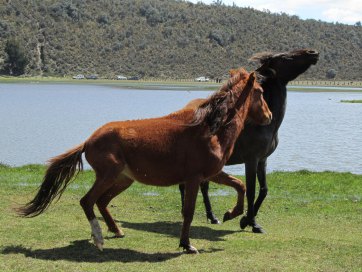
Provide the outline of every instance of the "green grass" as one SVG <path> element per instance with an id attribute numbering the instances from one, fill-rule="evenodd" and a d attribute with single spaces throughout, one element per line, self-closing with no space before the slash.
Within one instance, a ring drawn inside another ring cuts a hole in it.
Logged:
<path id="1" fill-rule="evenodd" d="M 362 100 L 341 100 L 342 103 L 362 103 Z"/>
<path id="2" fill-rule="evenodd" d="M 313 173 L 307 171 L 291 172 L 276 172 L 268 175 L 269 194 L 262 207 L 257 219 L 268 233 L 264 235 L 252 234 L 249 229 L 242 232 L 239 228 L 239 218 L 220 225 L 210 225 L 206 221 L 201 195 L 199 195 L 193 223 L 191 229 L 191 241 L 200 251 L 199 255 L 191 256 L 182 254 L 178 248 L 180 228 L 182 220 L 180 212 L 180 198 L 177 187 L 159 188 L 135 184 L 115 199 L 111 204 L 110 210 L 125 231 L 126 237 L 122 239 L 106 239 L 104 252 L 99 252 L 90 242 L 90 227 L 79 204 L 80 199 L 90 187 L 94 179 L 93 172 L 86 171 L 79 175 L 74 182 L 70 184 L 62 198 L 44 214 L 32 219 L 17 218 L 12 208 L 31 199 L 35 192 L 45 170 L 44 166 L 32 165 L 16 168 L 0 165 L 0 271 L 362 271 L 362 253 L 362 175 L 329 172 Z M 217 195 L 211 197 L 215 213 L 221 219 L 224 212 L 236 202 L 236 196 L 232 189 L 211 184 L 210 192 Z M 104 222 L 101 222 L 104 236 L 108 236 Z M 221 190 L 229 194 L 217 194 Z"/>

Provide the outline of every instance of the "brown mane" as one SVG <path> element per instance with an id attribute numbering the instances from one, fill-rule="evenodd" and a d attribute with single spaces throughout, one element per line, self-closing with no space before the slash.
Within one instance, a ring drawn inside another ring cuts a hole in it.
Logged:
<path id="1" fill-rule="evenodd" d="M 231 71 L 231 76 L 229 80 L 216 92 L 212 95 L 195 110 L 194 120 L 192 121 L 192 125 L 198 125 L 204 122 L 210 127 L 210 134 L 213 135 L 223 126 L 227 123 L 229 115 L 235 107 L 236 99 L 240 94 L 240 82 L 245 80 L 249 74 L 242 68 Z"/>

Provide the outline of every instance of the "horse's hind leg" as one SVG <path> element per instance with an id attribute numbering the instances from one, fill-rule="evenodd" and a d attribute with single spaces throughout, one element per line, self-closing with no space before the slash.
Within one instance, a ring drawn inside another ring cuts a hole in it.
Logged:
<path id="1" fill-rule="evenodd" d="M 237 199 L 237 203 L 233 209 L 227 211 L 224 215 L 223 220 L 224 222 L 232 219 L 242 214 L 244 210 L 244 200 L 245 196 L 246 188 L 242 181 L 234 177 L 223 172 L 221 172 L 216 176 L 210 179 L 216 183 L 226 185 L 232 187 L 236 190 L 238 195 Z"/>
<path id="2" fill-rule="evenodd" d="M 108 171 L 96 171 L 96 180 L 92 187 L 85 196 L 81 199 L 80 203 L 83 209 L 90 224 L 93 238 L 95 244 L 101 251 L 103 248 L 104 241 L 102 235 L 101 228 L 97 219 L 94 212 L 94 205 L 100 197 L 102 195 L 110 188 L 112 187 L 115 182 L 118 175 L 119 175 L 120 171 L 119 167 L 116 165 L 113 167 L 108 168 Z"/>
<path id="3" fill-rule="evenodd" d="M 205 207 L 207 219 L 210 220 L 211 224 L 220 224 L 220 221 L 216 217 L 213 212 L 212 209 L 208 192 L 209 190 L 209 182 L 207 181 L 205 181 L 200 184 L 201 193 L 202 191 L 203 200 Z"/>
<path id="4" fill-rule="evenodd" d="M 133 182 L 133 180 L 123 175 L 121 175 L 117 180 L 115 184 L 110 188 L 98 199 L 96 203 L 108 227 L 109 231 L 115 234 L 115 237 L 124 237 L 124 234 L 122 230 L 118 227 L 111 214 L 110 213 L 109 209 L 107 207 L 111 200 L 122 192 L 126 190 Z"/>
<path id="5" fill-rule="evenodd" d="M 205 207 L 207 219 L 213 224 L 220 224 L 220 221 L 216 217 L 212 211 L 211 204 L 208 193 L 209 189 L 209 182 L 207 181 L 205 181 L 200 184 L 200 188 L 203 196 L 203 200 Z M 179 187 L 180 192 L 181 196 L 182 210 L 182 214 L 183 212 L 184 204 L 185 186 L 184 184 L 180 184 Z"/>

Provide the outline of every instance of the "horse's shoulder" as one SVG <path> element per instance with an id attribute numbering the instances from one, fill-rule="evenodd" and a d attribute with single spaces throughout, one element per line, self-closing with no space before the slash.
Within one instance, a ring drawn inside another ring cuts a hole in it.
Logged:
<path id="1" fill-rule="evenodd" d="M 193 108 L 186 108 L 186 107 L 177 111 L 165 116 L 164 118 L 167 119 L 178 120 L 182 121 L 186 123 L 190 122 L 194 117 L 195 112 Z"/>

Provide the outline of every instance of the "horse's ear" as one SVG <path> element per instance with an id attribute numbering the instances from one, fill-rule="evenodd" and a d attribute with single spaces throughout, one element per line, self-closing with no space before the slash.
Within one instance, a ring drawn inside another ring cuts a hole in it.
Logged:
<path id="1" fill-rule="evenodd" d="M 252 84 L 253 86 L 256 80 L 256 74 L 254 70 L 252 73 L 250 73 L 247 84 Z"/>
<path id="2" fill-rule="evenodd" d="M 251 91 L 252 90 L 257 78 L 256 73 L 253 71 L 254 72 L 250 73 L 246 84 L 244 88 L 244 94 L 247 96 Z"/>
<path id="3" fill-rule="evenodd" d="M 256 81 L 256 74 L 257 73 L 253 72 L 248 75 L 246 83 L 243 89 L 241 94 L 237 100 L 237 101 L 235 104 L 235 109 L 240 109 L 247 99 L 250 93 L 253 89 L 254 85 Z"/>
<path id="4" fill-rule="evenodd" d="M 231 77 L 235 76 L 238 72 L 240 70 L 236 69 L 230 69 L 229 72 L 230 77 Z"/>
<path id="5" fill-rule="evenodd" d="M 256 81 L 256 79 L 257 77 L 255 72 L 253 72 L 249 74 L 245 85 L 243 91 L 243 96 L 248 96 L 248 95 L 253 88 Z"/>

